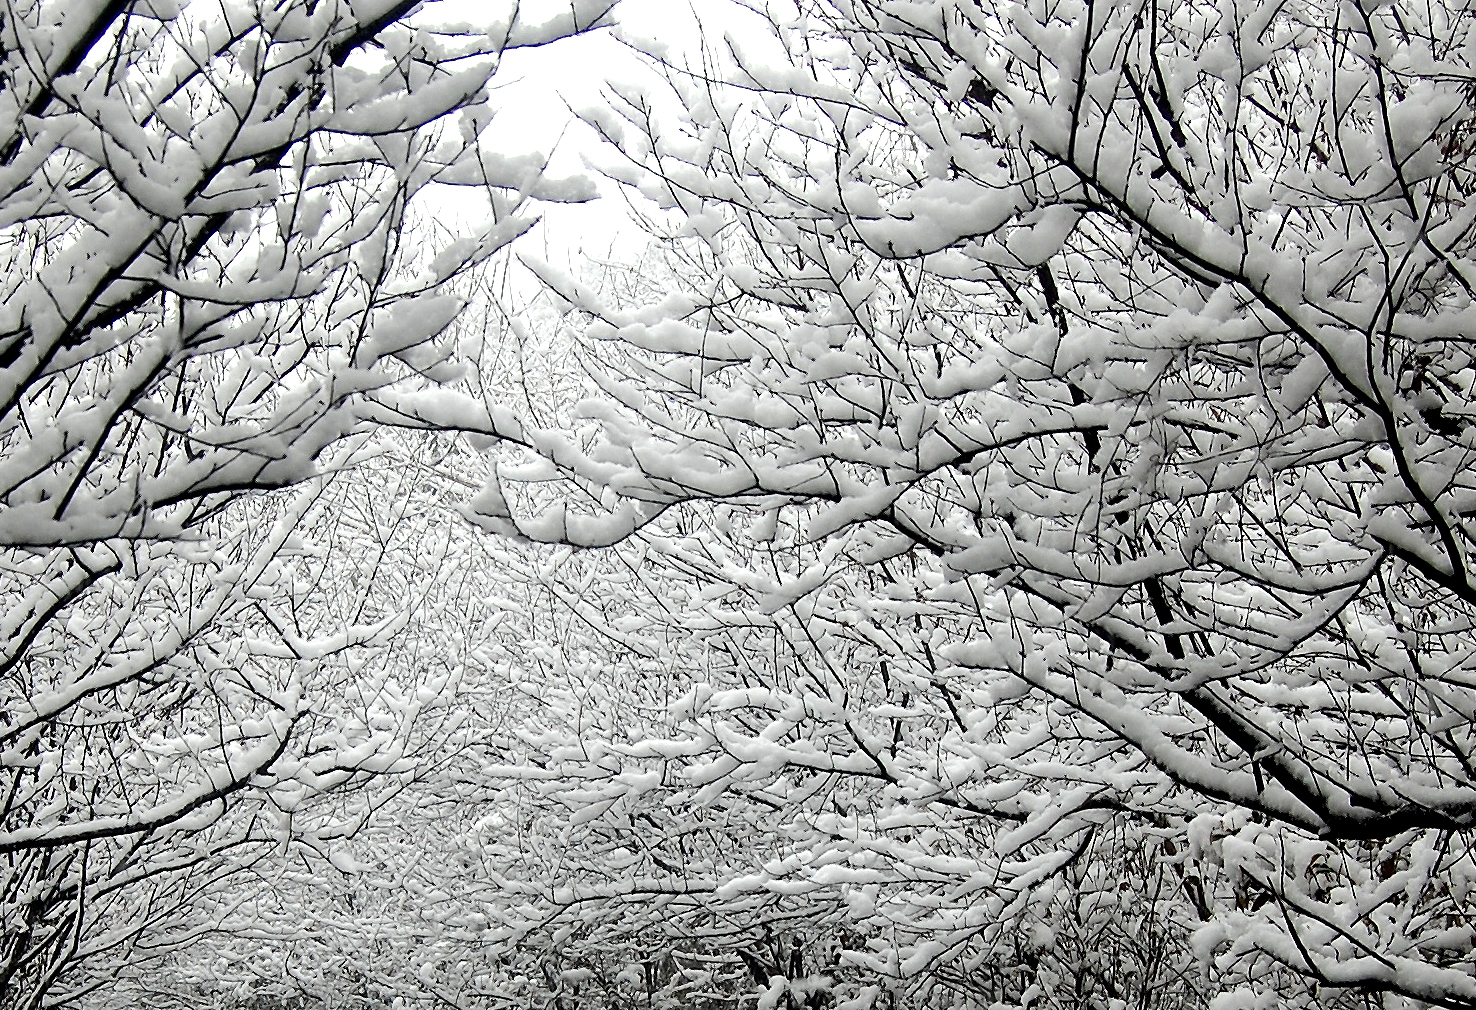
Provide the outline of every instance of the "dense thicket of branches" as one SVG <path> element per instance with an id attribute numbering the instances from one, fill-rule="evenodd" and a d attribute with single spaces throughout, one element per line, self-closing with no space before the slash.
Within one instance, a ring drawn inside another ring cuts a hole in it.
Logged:
<path id="1" fill-rule="evenodd" d="M 437 29 L 432 11 L 402 0 L 174 3 L 169 0 L 36 0 L 0 9 L 0 609 L 0 1007 L 63 1004 L 115 979 L 120 965 L 145 978 L 152 960 L 221 926 L 221 890 L 273 853 L 323 862 L 379 802 L 372 790 L 351 801 L 332 793 L 413 769 L 406 748 L 434 733 L 423 724 L 456 679 L 454 649 L 428 656 L 415 634 L 434 627 L 447 565 L 433 543 L 376 571 L 397 517 L 416 512 L 413 480 L 354 516 L 331 475 L 380 451 L 367 436 L 385 417 L 377 398 L 420 394 L 457 375 L 443 331 L 462 303 L 447 287 L 532 223 L 519 209 L 531 197 L 584 199 L 588 186 L 544 182 L 538 158 L 508 158 L 484 146 L 488 82 L 505 50 L 542 44 L 601 23 L 611 4 L 574 2 L 540 15 Z M 406 221 L 429 186 L 471 186 L 486 214 L 455 243 L 404 243 Z"/>
<path id="2" fill-rule="evenodd" d="M 642 90 L 616 89 L 617 114 L 590 114 L 621 155 L 609 171 L 658 205 L 674 280 L 645 298 L 613 298 L 546 274 L 593 321 L 591 359 L 606 396 L 587 407 L 602 437 L 507 429 L 555 467 L 510 464 L 476 504 L 487 527 L 544 540 L 600 546 L 641 532 L 704 588 L 668 625 L 707 632 L 732 660 L 724 680 L 677 707 L 672 744 L 629 744 L 622 759 L 689 787 L 664 802 L 675 824 L 713 812 L 780 825 L 744 874 L 715 870 L 708 910 L 779 916 L 779 896 L 816 895 L 868 938 L 842 962 L 892 980 L 988 972 L 1027 936 L 1061 959 L 1064 908 L 1107 907 L 1079 882 L 1120 874 L 1106 893 L 1161 893 L 1176 951 L 1199 955 L 1173 969 L 1241 1002 L 1401 997 L 1414 1005 L 1471 1006 L 1476 999 L 1468 891 L 1476 797 L 1471 510 L 1473 228 L 1473 13 L 1456 4 L 814 2 L 772 28 L 789 61 L 738 57 L 736 72 L 670 73 L 688 117 L 673 129 Z M 1015 990 L 972 986 L 981 1003 L 1051 998 L 1104 1007 L 1130 987 L 1110 971 L 1090 999 L 1032 979 Z M 519 483 L 564 479 L 568 499 L 548 511 L 522 501 Z"/>
<path id="3" fill-rule="evenodd" d="M 604 1 L 467 28 L 389 0 L 189 4 L 8 5 L 0 31 L 0 594 L 0 1006 L 471 1007 L 1029 1007 L 1475 1006 L 1476 561 L 1471 538 L 1476 257 L 1476 11 L 1453 3 L 803 0 L 691 70 L 646 47 L 678 101 L 624 84 L 586 118 L 607 140 L 606 170 L 644 210 L 656 240 L 637 264 L 565 276 L 530 260 L 565 312 L 499 302 L 471 281 L 528 224 L 526 201 L 589 195 L 486 148 L 487 86 L 501 53 L 600 24 Z M 418 194 L 442 183 L 486 194 L 487 222 L 444 244 L 405 239 Z"/>

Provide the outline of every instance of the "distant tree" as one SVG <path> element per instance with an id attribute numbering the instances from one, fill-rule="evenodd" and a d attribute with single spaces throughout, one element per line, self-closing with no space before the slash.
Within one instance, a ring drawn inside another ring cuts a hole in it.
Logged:
<path id="1" fill-rule="evenodd" d="M 742 555 L 742 512 L 722 508 L 641 533 L 610 562 L 569 554 L 524 577 L 564 602 L 571 630 L 598 629 L 603 636 L 567 634 L 522 660 L 519 688 L 537 702 L 505 727 L 477 778 L 484 783 L 486 818 L 463 844 L 475 857 L 469 873 L 503 924 L 493 940 L 571 959 L 661 962 L 672 952 L 693 951 L 725 970 L 727 997 L 741 1003 L 744 989 L 809 1007 L 859 997 L 898 1006 L 949 1006 L 952 1000 L 1080 1006 L 1115 997 L 1146 1008 L 1202 1006 L 1214 988 L 1201 982 L 1189 937 L 1201 924 L 1180 870 L 1162 857 L 1177 829 L 1105 810 L 1084 830 L 1071 825 L 1038 839 L 1017 830 L 1063 770 L 1023 765 L 1045 783 L 1007 789 L 992 811 L 969 779 L 948 703 L 931 684 L 916 645 L 951 628 L 892 587 L 854 570 L 783 604 L 787 568 L 814 556 L 777 529 L 769 573 L 757 555 Z M 1065 748 L 1082 746 L 1044 705 L 990 703 L 1000 753 L 1045 746 L 1054 730 Z M 839 604 L 865 598 L 868 620 L 845 614 Z M 966 694 L 952 700 L 961 713 L 980 706 Z M 1213 873 L 1200 888 L 1216 894 L 1221 879 Z"/>
<path id="2" fill-rule="evenodd" d="M 339 511 L 334 474 L 381 451 L 372 434 L 460 375 L 445 328 L 464 304 L 450 285 L 531 225 L 526 200 L 587 198 L 588 185 L 545 180 L 538 157 L 506 157 L 485 145 L 490 79 L 505 51 L 542 44 L 605 22 L 610 0 L 560 4 L 542 21 L 518 13 L 438 27 L 435 6 L 394 0 L 291 0 L 281 3 L 97 2 L 9 3 L 0 16 L 0 601 L 0 1007 L 67 1003 L 214 927 L 198 912 L 276 848 L 303 843 L 327 860 L 374 803 L 321 798 L 407 766 L 406 752 L 451 676 L 445 666 L 407 664 L 390 646 L 412 615 L 424 620 L 440 573 L 434 550 L 391 572 L 374 569 L 394 510 Z M 407 241 L 406 222 L 439 186 L 469 189 L 483 217 L 452 242 Z M 401 511 L 416 500 L 413 483 L 399 489 Z"/>
<path id="3" fill-rule="evenodd" d="M 734 39 L 735 70 L 667 68 L 686 115 L 674 124 L 641 88 L 615 88 L 617 110 L 589 114 L 622 156 L 608 171 L 657 205 L 670 273 L 626 301 L 542 271 L 591 322 L 589 359 L 605 393 L 576 434 L 505 421 L 498 432 L 549 463 L 511 460 L 474 505 L 484 527 L 538 540 L 597 547 L 641 535 L 697 578 L 701 592 L 665 621 L 737 643 L 716 692 L 696 688 L 674 711 L 679 746 L 621 744 L 619 755 L 693 787 L 666 810 L 721 810 L 725 826 L 770 818 L 790 857 L 771 861 L 762 846 L 708 883 L 716 896 L 841 895 L 867 942 L 841 958 L 889 986 L 957 980 L 977 1003 L 1121 1006 L 1121 979 L 1084 962 L 1105 922 L 1124 944 L 1171 938 L 1185 1006 L 1218 991 L 1217 1005 L 1476 1006 L 1476 928 L 1468 909 L 1476 812 L 1476 558 L 1470 533 L 1476 368 L 1469 350 L 1476 267 L 1476 13 L 1460 4 L 885 2 L 804 2 L 771 24 L 779 62 Z M 591 755 L 593 732 L 571 736 L 566 782 L 619 763 Z M 978 980 L 1011 960 L 1032 978 L 992 989 Z"/>

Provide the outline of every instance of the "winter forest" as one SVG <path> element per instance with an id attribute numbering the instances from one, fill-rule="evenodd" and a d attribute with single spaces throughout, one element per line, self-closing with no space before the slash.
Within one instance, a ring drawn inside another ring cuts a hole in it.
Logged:
<path id="1" fill-rule="evenodd" d="M 1201 1010 L 1476 1008 L 1476 7 L 1467 0 L 414 0 L 3 0 L 0 35 L 0 1010 Z M 498 125 L 511 65 L 556 67 L 593 37 L 625 55 L 591 101 L 569 107 L 573 168 Z M 651 30 L 651 5 L 688 16 L 724 7 L 724 25 L 680 43 Z M 614 214 L 626 236 L 605 255 L 548 252 Z"/>

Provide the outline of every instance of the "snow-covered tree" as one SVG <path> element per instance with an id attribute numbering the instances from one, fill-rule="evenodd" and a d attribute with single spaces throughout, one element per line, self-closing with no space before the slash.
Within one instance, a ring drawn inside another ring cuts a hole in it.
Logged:
<path id="1" fill-rule="evenodd" d="M 669 69 L 685 118 L 633 86 L 589 118 L 619 152 L 608 171 L 655 205 L 670 270 L 648 298 L 612 299 L 545 269 L 548 281 L 590 318 L 591 361 L 604 388 L 576 434 L 504 422 L 499 432 L 543 461 L 508 461 L 472 510 L 485 528 L 587 547 L 642 535 L 702 581 L 698 598 L 669 621 L 714 637 L 789 643 L 776 654 L 738 646 L 722 683 L 675 708 L 674 744 L 622 745 L 622 760 L 660 762 L 696 806 L 778 803 L 790 856 L 749 860 L 758 870 L 708 881 L 715 894 L 840 894 L 865 942 L 840 958 L 883 979 L 981 977 L 1011 949 L 1038 976 L 1069 961 L 1066 918 L 1090 905 L 1102 921 L 1138 921 L 1126 894 L 1159 880 L 1162 927 L 1225 1007 L 1364 999 L 1455 1007 L 1476 1005 L 1471 841 L 1476 823 L 1476 553 L 1472 549 L 1472 298 L 1476 277 L 1476 13 L 1459 3 L 803 1 L 792 16 L 771 14 L 774 43 L 760 59 L 729 39 L 733 68 Z M 1080 998 L 1038 977 L 1019 989 L 972 987 L 978 1000 L 1118 1006 L 1109 987 Z"/>
<path id="2" fill-rule="evenodd" d="M 545 180 L 539 156 L 506 156 L 488 143 L 489 82 L 505 51 L 543 44 L 604 23 L 607 0 L 478 12 L 476 24 L 409 0 L 174 3 L 170 0 L 36 0 L 0 10 L 0 600 L 0 1006 L 40 1007 L 116 981 L 109 965 L 140 965 L 218 924 L 199 914 L 276 847 L 299 845 L 344 862 L 338 847 L 377 801 L 330 798 L 377 775 L 408 773 L 410 749 L 457 670 L 454 649 L 413 657 L 403 627 L 433 623 L 446 568 L 434 542 L 376 571 L 397 519 L 420 502 L 413 480 L 359 510 L 346 508 L 339 471 L 382 453 L 371 433 L 460 375 L 445 328 L 463 305 L 449 285 L 530 226 L 529 199 L 585 199 L 586 184 Z M 462 187 L 472 219 L 453 242 L 410 238 L 405 223 L 446 186 Z"/>

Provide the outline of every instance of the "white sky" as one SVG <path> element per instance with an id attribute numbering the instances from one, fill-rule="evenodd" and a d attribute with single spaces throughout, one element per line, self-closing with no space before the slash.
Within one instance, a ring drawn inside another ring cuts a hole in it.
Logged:
<path id="1" fill-rule="evenodd" d="M 507 53 L 493 83 L 493 104 L 497 111 L 486 140 L 509 153 L 535 150 L 553 154 L 549 174 L 557 176 L 586 172 L 582 157 L 599 144 L 594 132 L 573 117 L 570 109 L 600 104 L 600 90 L 607 79 L 638 80 L 651 73 L 628 48 L 615 41 L 607 29 L 533 49 Z M 640 240 L 625 214 L 621 197 L 608 194 L 598 205 L 550 206 L 543 210 L 544 224 L 521 240 L 522 247 L 565 268 L 581 256 L 605 257 Z M 625 30 L 666 43 L 675 59 L 684 51 L 697 54 L 705 30 L 710 41 L 720 40 L 723 32 L 741 33 L 754 14 L 727 0 L 622 0 L 615 13 Z M 522 0 L 529 20 L 539 20 L 537 0 Z M 475 0 L 467 0 L 467 6 L 485 13 L 488 8 Z M 597 179 L 605 193 L 613 195 L 613 186 Z M 469 10 L 462 16 L 474 21 L 476 15 Z"/>

